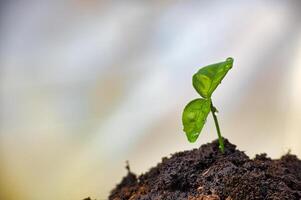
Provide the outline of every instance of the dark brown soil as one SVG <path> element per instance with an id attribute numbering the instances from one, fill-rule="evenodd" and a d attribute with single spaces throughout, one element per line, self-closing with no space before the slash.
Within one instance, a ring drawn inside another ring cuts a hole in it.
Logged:
<path id="1" fill-rule="evenodd" d="M 109 200 L 301 200 L 301 162 L 296 156 L 288 154 L 277 160 L 273 160 L 267 157 L 266 154 L 257 155 L 254 159 L 250 159 L 245 153 L 236 149 L 236 146 L 225 140 L 225 152 L 223 155 L 218 148 L 218 141 L 203 145 L 198 149 L 176 153 L 169 158 L 163 158 L 161 163 L 147 172 L 138 177 L 129 171 L 127 176 L 122 179 L 121 183 L 110 193 Z"/>

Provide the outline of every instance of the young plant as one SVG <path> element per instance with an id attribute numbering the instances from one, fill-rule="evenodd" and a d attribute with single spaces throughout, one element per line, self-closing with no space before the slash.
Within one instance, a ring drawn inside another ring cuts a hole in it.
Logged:
<path id="1" fill-rule="evenodd" d="M 193 76 L 192 80 L 194 89 L 199 93 L 202 98 L 195 99 L 188 103 L 184 109 L 182 116 L 182 121 L 184 128 L 184 132 L 185 132 L 189 142 L 195 142 L 200 134 L 201 131 L 206 121 L 208 115 L 210 111 L 211 111 L 215 124 L 218 136 L 219 142 L 219 147 L 222 153 L 224 150 L 224 144 L 216 114 L 218 111 L 214 106 L 211 98 L 212 94 L 230 69 L 232 68 L 233 64 L 233 58 L 227 58 L 226 61 L 214 64 L 209 65 L 202 68 L 196 73 Z"/>

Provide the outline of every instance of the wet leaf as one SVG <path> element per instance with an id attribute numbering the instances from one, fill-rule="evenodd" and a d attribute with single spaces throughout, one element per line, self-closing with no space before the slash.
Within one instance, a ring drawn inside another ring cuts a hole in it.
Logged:
<path id="1" fill-rule="evenodd" d="M 221 82 L 227 73 L 232 67 L 233 63 L 233 59 L 231 58 L 227 58 L 226 61 L 214 64 L 209 65 L 202 68 L 193 76 L 193 85 L 197 92 L 204 98 L 211 98 L 211 96 L 214 91 Z"/>
<path id="2" fill-rule="evenodd" d="M 210 111 L 211 104 L 211 100 L 209 99 L 203 99 L 199 98 L 194 100 L 187 104 L 185 108 L 184 109 L 182 116 L 182 121 L 184 128 L 184 133 L 185 131 L 187 137 L 190 142 L 195 142 L 197 139 L 206 121 L 206 119 Z"/>

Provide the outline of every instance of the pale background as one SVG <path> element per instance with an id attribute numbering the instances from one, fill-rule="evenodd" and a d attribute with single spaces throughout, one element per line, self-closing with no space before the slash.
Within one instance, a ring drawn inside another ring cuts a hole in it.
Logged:
<path id="1" fill-rule="evenodd" d="M 266 151 L 272 158 L 277 158 L 288 151 L 301 156 L 301 22 L 301 1 L 264 1 L 260 0 L 246 1 L 171 1 L 106 1 L 86 0 L 68 1 L 13 0 L 0 3 L 0 123 L 0 198 L 8 200 L 79 200 L 88 196 L 99 199 L 106 199 L 110 191 L 125 173 L 125 161 L 129 160 L 133 171 L 139 173 L 144 172 L 159 161 L 161 157 L 177 151 L 196 147 L 217 138 L 211 117 L 196 144 L 189 144 L 182 131 L 181 112 L 187 102 L 198 96 L 191 84 L 191 76 L 200 66 L 224 60 L 231 55 L 235 60 L 234 67 L 217 90 L 213 98 L 220 111 L 219 118 L 223 135 L 251 156 Z"/>

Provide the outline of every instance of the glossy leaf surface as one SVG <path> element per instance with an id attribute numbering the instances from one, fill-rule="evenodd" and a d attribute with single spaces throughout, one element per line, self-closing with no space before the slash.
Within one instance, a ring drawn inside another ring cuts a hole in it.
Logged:
<path id="1" fill-rule="evenodd" d="M 182 121 L 184 128 L 184 133 L 185 131 L 187 137 L 190 142 L 195 142 L 200 134 L 201 131 L 206 121 L 206 119 L 210 111 L 211 104 L 211 100 L 209 99 L 203 99 L 199 98 L 194 100 L 187 104 L 185 108 L 184 109 L 182 116 Z"/>
<path id="2" fill-rule="evenodd" d="M 221 82 L 222 80 L 230 69 L 232 68 L 233 64 L 233 59 L 231 58 L 227 58 L 226 61 L 214 64 L 209 65 L 202 68 L 193 76 L 193 85 L 197 92 L 204 98 L 211 98 L 211 96 L 214 91 Z"/>

